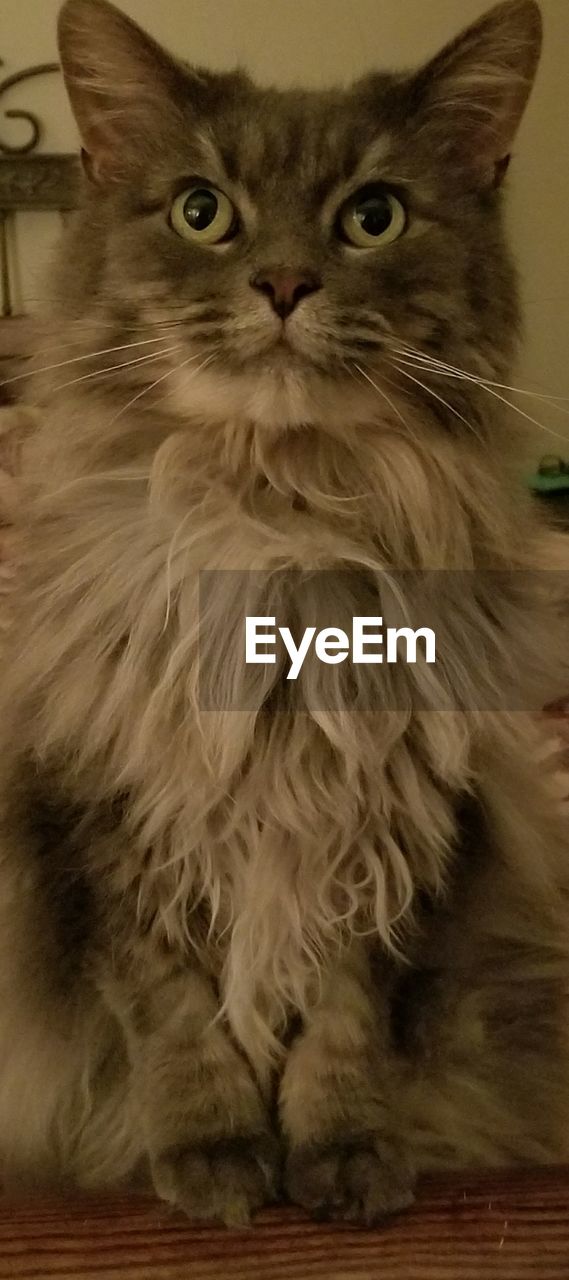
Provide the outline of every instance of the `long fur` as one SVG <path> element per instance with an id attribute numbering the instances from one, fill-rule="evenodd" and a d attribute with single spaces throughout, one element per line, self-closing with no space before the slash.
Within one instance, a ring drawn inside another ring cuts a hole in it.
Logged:
<path id="1" fill-rule="evenodd" d="M 388 946 L 417 889 L 439 890 L 454 829 L 453 798 L 479 781 L 475 762 L 479 742 L 512 753 L 512 732 L 560 688 L 563 655 L 555 611 L 524 595 L 522 612 L 506 597 L 493 627 L 488 624 L 484 572 L 460 574 L 461 612 L 450 619 L 440 590 L 450 566 L 475 565 L 482 537 L 486 565 L 508 571 L 506 582 L 536 561 L 530 517 L 524 546 L 486 461 L 472 446 L 451 443 L 430 454 L 424 428 L 420 447 L 383 419 L 339 440 L 323 431 L 266 441 L 262 429 L 246 431 L 230 468 L 218 468 L 235 428 L 195 430 L 166 439 L 147 474 L 135 457 L 117 474 L 80 478 L 38 498 L 26 608 L 33 607 L 34 629 L 10 678 L 10 701 L 34 705 L 34 746 L 45 762 L 70 749 L 74 776 L 102 798 L 124 788 L 129 794 L 128 826 L 140 848 L 153 850 L 139 893 L 139 907 L 183 949 L 192 932 L 186 905 L 206 900 L 211 933 L 224 935 L 222 978 L 225 1011 L 239 1040 L 256 1061 L 272 1049 L 291 1009 L 302 1011 L 322 961 L 354 928 L 375 931 Z M 297 712 L 277 666 L 262 677 L 244 665 L 244 614 L 289 616 L 291 581 L 301 630 L 331 608 L 338 625 L 386 591 L 392 564 L 431 569 L 440 661 L 433 674 L 425 668 L 350 668 L 356 696 L 345 687 L 346 667 L 312 667 L 298 679 L 307 710 Z M 199 573 L 205 569 L 208 584 L 200 610 Z M 274 687 L 279 695 L 268 716 L 264 708 Z M 98 441 L 112 454 L 97 418 Z M 301 513 L 291 505 L 300 495 L 307 505 Z M 270 482 L 270 511 L 262 486 Z M 378 715 L 378 701 L 394 708 Z M 346 566 L 346 576 L 325 572 Z M 418 698 L 425 711 L 412 714 Z"/>
<path id="2" fill-rule="evenodd" d="M 408 390 L 404 368 L 388 358 L 398 329 L 371 308 L 365 272 L 353 278 L 362 294 L 343 329 L 329 300 L 319 300 L 289 327 L 316 367 L 276 371 L 262 362 L 270 343 L 260 302 L 241 301 L 203 320 L 204 302 L 172 303 L 171 248 L 150 228 L 146 259 L 161 280 L 140 280 L 121 226 L 125 207 L 95 193 L 91 205 L 71 236 L 79 281 L 62 258 L 49 332 L 71 344 L 33 383 L 42 419 L 25 444 L 17 593 L 1 691 L 3 855 L 0 1146 L 7 1169 L 55 1172 L 91 1183 L 133 1173 L 147 1152 L 128 1073 L 139 1070 L 153 1116 L 142 1038 L 137 978 L 149 1010 L 166 1019 L 175 1044 L 188 1034 L 194 963 L 220 995 L 201 994 L 208 1069 L 241 1070 L 219 1028 L 225 1027 L 266 1092 L 287 1058 L 290 1022 L 314 1017 L 331 974 L 363 939 L 398 966 L 412 963 L 423 901 L 445 904 L 461 854 L 457 812 L 466 797 L 477 797 L 485 812 L 501 895 L 494 908 L 484 872 L 486 920 L 464 908 L 464 946 L 481 955 L 488 939 L 512 938 L 528 949 L 536 923 L 525 920 L 525 903 L 534 903 L 551 972 L 563 986 L 568 966 L 562 908 L 567 834 L 553 807 L 555 760 L 542 758 L 536 712 L 565 687 L 564 626 L 554 585 L 544 580 L 548 544 L 518 486 L 504 416 L 484 393 L 483 378 L 504 381 L 518 316 L 512 279 L 489 196 L 456 207 L 456 271 L 472 271 L 471 247 L 488 218 L 488 256 L 470 313 L 448 267 L 443 229 L 434 229 L 433 279 L 417 283 L 416 312 L 406 313 L 405 281 L 429 270 L 419 239 L 402 248 L 403 283 L 385 280 L 408 341 L 425 342 L 442 328 L 447 356 L 474 374 L 442 396 Z M 474 990 L 449 1025 L 473 1059 L 473 1079 L 453 1064 L 437 1083 L 402 1067 L 408 1144 L 419 1164 L 444 1163 L 450 1150 L 472 1160 L 562 1154 L 558 1124 L 524 1145 L 521 1103 L 495 1139 L 497 1096 L 476 1072 L 479 1028 L 492 1011 L 492 981 L 469 971 Z M 385 611 L 435 627 L 437 666 L 323 667 L 308 660 L 292 690 L 281 663 L 258 670 L 244 665 L 244 614 L 271 615 L 300 631 Z M 68 980 L 52 908 L 85 881 L 92 916 L 76 971 Z M 291 169 L 301 191 L 317 162 L 294 168 L 295 122 L 307 101 L 291 97 L 272 145 L 290 131 Z M 337 983 L 347 993 L 341 1032 L 353 1049 L 366 1023 L 351 978 Z M 152 349 L 120 353 L 126 302 Z M 219 91 L 245 103 L 244 150 L 253 151 L 248 89 L 238 76 Z M 174 1066 L 162 1043 L 150 1034 L 162 1082 Z M 285 1066 L 283 1116 L 302 1092 Z M 354 356 L 365 337 L 374 351 L 358 381 Z M 315 108 L 327 160 L 328 99 Z M 552 1067 L 555 1119 L 566 1099 Z M 261 95 L 269 138 L 276 97 Z M 35 804 L 42 827 L 22 839 Z M 459 983 L 448 942 L 449 991 Z M 472 1117 L 468 1088 L 481 1097 Z M 355 101 L 378 88 L 363 82 Z M 67 816 L 52 817 L 53 796 Z M 261 1124 L 251 1100 L 249 1123 Z"/>

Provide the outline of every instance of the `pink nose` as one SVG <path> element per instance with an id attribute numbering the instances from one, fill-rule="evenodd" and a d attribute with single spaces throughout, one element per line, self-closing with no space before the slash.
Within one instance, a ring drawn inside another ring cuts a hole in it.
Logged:
<path id="1" fill-rule="evenodd" d="M 312 272 L 296 272 L 285 269 L 272 269 L 259 272 L 250 279 L 251 287 L 267 296 L 274 310 L 281 319 L 285 320 L 293 311 L 302 299 L 321 288 L 321 280 Z"/>

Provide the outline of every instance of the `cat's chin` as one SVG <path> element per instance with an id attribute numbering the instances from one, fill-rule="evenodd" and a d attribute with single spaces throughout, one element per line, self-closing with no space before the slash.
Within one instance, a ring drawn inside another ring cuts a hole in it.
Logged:
<path id="1" fill-rule="evenodd" d="M 221 359 L 216 365 L 196 372 L 182 369 L 172 381 L 171 399 L 176 411 L 184 416 L 195 415 L 217 422 L 239 419 L 275 431 L 311 425 L 333 428 L 377 416 L 377 401 L 372 405 L 368 388 L 357 384 L 351 379 L 340 379 L 304 362 L 287 364 L 273 361 L 250 368 L 223 370 Z"/>

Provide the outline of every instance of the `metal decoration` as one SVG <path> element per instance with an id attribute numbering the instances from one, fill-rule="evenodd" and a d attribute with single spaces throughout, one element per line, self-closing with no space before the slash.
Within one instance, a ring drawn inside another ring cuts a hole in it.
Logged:
<path id="1" fill-rule="evenodd" d="M 17 108 L 3 110 L 4 119 L 27 121 L 31 131 L 26 141 L 18 145 L 10 143 L 0 136 L 0 283 L 1 315 L 7 317 L 13 315 L 9 243 L 9 219 L 19 211 L 56 211 L 64 213 L 76 207 L 78 194 L 79 165 L 76 156 L 64 154 L 34 154 L 42 137 L 42 123 L 34 113 Z M 9 90 L 33 77 L 60 72 L 58 63 L 42 63 L 5 77 L 0 83 L 0 99 Z M 4 65 L 0 58 L 0 67 Z"/>
<path id="2" fill-rule="evenodd" d="M 17 109 L 9 109 L 4 111 L 5 118 L 26 120 L 30 124 L 32 132 L 27 142 L 19 146 L 15 146 L 7 143 L 0 138 L 0 152 L 10 155 L 25 154 L 35 149 L 41 139 L 41 124 L 37 117 L 30 112 Z M 60 71 L 59 63 L 46 63 L 36 65 L 6 77 L 0 84 L 0 97 L 13 86 L 36 76 Z M 5 64 L 0 58 L 0 67 Z"/>

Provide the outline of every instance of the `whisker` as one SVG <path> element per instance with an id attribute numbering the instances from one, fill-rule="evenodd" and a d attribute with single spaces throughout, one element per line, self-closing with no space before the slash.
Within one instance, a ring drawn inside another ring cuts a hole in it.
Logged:
<path id="1" fill-rule="evenodd" d="M 409 399 L 415 396 L 412 389 L 408 389 L 402 386 L 393 379 L 388 377 L 382 370 L 382 381 L 386 383 L 389 387 L 393 387 L 397 391 L 399 395 L 402 395 Z"/>
<path id="2" fill-rule="evenodd" d="M 200 357 L 202 353 L 189 357 L 180 364 L 169 370 L 158 378 L 155 382 L 139 391 L 132 399 L 128 401 L 112 419 L 108 425 L 112 426 L 121 416 L 144 396 L 154 389 L 164 381 L 175 374 Z M 193 376 L 200 372 L 205 367 L 212 362 L 217 354 L 217 349 L 205 359 L 193 372 Z"/>
<path id="3" fill-rule="evenodd" d="M 371 385 L 397 416 L 408 431 L 413 434 L 408 424 L 400 411 L 387 394 L 367 373 L 360 365 L 354 362 L 354 367 L 369 384 Z"/>
<path id="4" fill-rule="evenodd" d="M 415 369 L 428 370 L 437 377 L 444 377 L 458 381 L 465 381 L 491 393 L 492 389 L 503 385 L 470 376 L 460 371 L 452 371 L 444 369 L 434 368 L 424 362 L 420 363 L 414 357 L 408 361 L 402 360 L 401 363 Z M 558 398 L 545 396 L 540 393 L 530 392 L 504 385 L 506 390 L 510 390 L 515 394 L 525 395 L 545 401 L 551 408 L 565 416 L 569 416 L 569 410 L 556 402 Z M 509 400 L 505 399 L 505 403 L 509 405 L 515 412 L 523 413 L 516 405 Z M 543 424 L 539 424 L 545 430 L 550 430 Z"/>
<path id="5" fill-rule="evenodd" d="M 30 369 L 25 372 L 0 382 L 1 388 L 32 376 L 59 369 L 75 363 L 92 359 L 105 355 L 146 345 L 160 343 L 166 341 L 168 336 L 166 334 L 162 336 L 119 345 L 81 355 L 37 369 Z"/>
<path id="6" fill-rule="evenodd" d="M 451 375 L 477 386 L 504 404 L 512 410 L 547 434 L 557 439 L 567 442 L 567 436 L 549 427 L 526 412 L 506 397 L 500 394 L 495 388 L 498 384 L 490 384 L 489 380 L 481 379 L 458 370 L 451 370 Z M 444 376 L 444 372 L 435 367 L 431 366 L 428 359 L 423 358 L 422 363 L 413 365 L 408 362 L 408 366 L 420 369 L 425 373 L 430 367 L 430 371 L 438 376 Z M 407 378 L 412 376 L 405 373 L 401 365 L 406 362 L 397 360 L 400 370 Z M 558 411 L 564 413 L 569 412 L 558 405 L 554 405 Z M 436 395 L 431 389 L 429 394 Z M 508 388 L 515 392 L 516 388 Z"/>
<path id="7" fill-rule="evenodd" d="M 541 430 L 555 438 L 563 440 L 567 444 L 567 436 L 550 428 L 524 411 L 498 392 L 489 386 L 482 384 L 483 389 L 489 394 L 507 406 L 526 420 L 541 429 Z"/>
<path id="8" fill-rule="evenodd" d="M 137 368 L 144 364 L 173 353 L 181 349 L 180 343 L 165 349 L 163 348 L 159 351 L 140 356 L 135 359 L 94 371 L 55 387 L 52 391 L 57 392 L 98 377 L 102 377 L 116 371 L 131 368 Z"/>
<path id="9" fill-rule="evenodd" d="M 465 424 L 474 435 L 482 442 L 480 434 L 470 422 L 457 410 L 451 404 L 421 381 L 405 371 L 400 360 L 396 359 L 390 362 L 401 373 L 403 377 L 407 378 L 425 391 L 429 395 L 439 402 Z"/>
<path id="10" fill-rule="evenodd" d="M 116 332 L 120 330 L 119 337 L 126 333 L 134 332 L 138 333 L 142 331 L 148 332 L 156 328 L 167 328 L 175 329 L 183 326 L 184 320 L 173 320 L 168 322 L 154 321 L 136 325 L 127 325 L 119 321 L 111 322 L 96 321 L 82 322 L 77 321 L 73 322 L 73 328 L 79 331 L 80 325 L 84 322 L 86 330 L 103 328 Z M 39 348 L 34 348 L 31 358 L 43 355 L 50 351 L 63 350 L 84 345 L 85 335 L 63 343 L 58 342 Z M 168 333 L 147 341 L 161 341 L 167 339 Z M 32 373 L 42 373 L 44 369 L 34 369 Z M 109 348 L 113 350 L 118 348 Z"/>
<path id="11" fill-rule="evenodd" d="M 461 377 L 481 385 L 495 388 L 553 403 L 554 407 L 559 408 L 560 412 L 569 413 L 569 410 L 560 409 L 559 402 L 569 402 L 569 397 L 561 396 L 534 391 L 524 388 L 514 387 L 508 384 L 503 384 L 466 371 L 448 363 L 419 351 L 409 346 L 407 350 L 391 347 L 392 351 L 405 356 L 411 355 L 428 365 L 440 367 L 441 371 L 447 371 L 449 376 Z"/>

